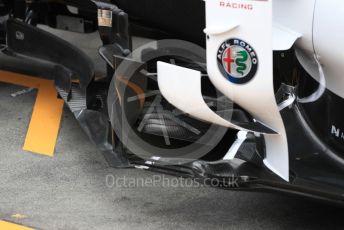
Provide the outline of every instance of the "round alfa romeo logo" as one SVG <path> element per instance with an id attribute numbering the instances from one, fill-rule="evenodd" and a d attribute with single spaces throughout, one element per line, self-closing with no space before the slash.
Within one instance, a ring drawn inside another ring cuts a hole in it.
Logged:
<path id="1" fill-rule="evenodd" d="M 258 58 L 256 53 L 252 46 L 246 42 L 242 40 L 238 39 L 230 39 L 221 44 L 217 54 L 217 58 L 219 67 L 224 76 L 231 82 L 237 84 L 243 84 L 248 82 L 253 79 L 256 74 L 258 67 Z"/>

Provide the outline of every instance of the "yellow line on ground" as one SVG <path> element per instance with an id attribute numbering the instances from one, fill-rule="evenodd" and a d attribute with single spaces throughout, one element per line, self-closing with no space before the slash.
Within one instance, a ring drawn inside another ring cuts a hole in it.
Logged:
<path id="1" fill-rule="evenodd" d="M 22 226 L 7 222 L 3 221 L 0 221 L 0 229 L 3 230 L 32 230 L 34 229 L 30 228 Z"/>
<path id="2" fill-rule="evenodd" d="M 54 86 L 54 82 L 50 80 L 36 78 L 10 72 L 0 71 L 0 81 L 7 83 L 33 88 L 37 88 L 38 92 L 31 119 L 25 141 L 23 149 L 31 152 L 49 156 L 53 156 L 60 126 L 64 103 L 62 99 L 57 99 L 57 92 Z"/>

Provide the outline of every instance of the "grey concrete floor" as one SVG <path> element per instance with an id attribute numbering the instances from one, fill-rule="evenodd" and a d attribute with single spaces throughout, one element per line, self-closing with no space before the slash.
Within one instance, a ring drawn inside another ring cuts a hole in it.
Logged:
<path id="1" fill-rule="evenodd" d="M 206 188 L 165 187 L 160 183 L 154 186 L 131 188 L 124 188 L 107 185 L 106 178 L 119 177 L 153 179 L 155 174 L 148 172 L 136 170 L 120 170 L 109 168 L 102 156 L 88 140 L 69 111 L 65 109 L 55 155 L 51 158 L 26 152 L 21 149 L 24 141 L 36 93 L 32 92 L 23 96 L 13 98 L 9 95 L 23 88 L 4 84 L 0 84 L 0 219 L 46 230 L 64 229 L 68 230 L 79 229 L 191 229 L 342 229 L 344 222 L 344 209 L 322 204 L 309 200 L 281 195 L 262 193 L 232 192 Z M 95 52 L 89 48 L 98 46 L 98 41 L 91 42 L 87 41 L 78 42 L 79 46 L 84 47 L 93 57 Z M 101 73 L 101 60 L 95 58 L 99 70 Z M 71 40 L 77 40 L 74 35 L 70 35 Z"/>

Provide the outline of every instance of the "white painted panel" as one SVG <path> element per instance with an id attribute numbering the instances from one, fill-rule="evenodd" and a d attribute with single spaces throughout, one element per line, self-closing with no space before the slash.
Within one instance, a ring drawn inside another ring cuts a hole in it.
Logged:
<path id="1" fill-rule="evenodd" d="M 203 99 L 203 96 L 201 90 L 201 72 L 195 70 L 189 69 L 166 63 L 162 62 L 157 62 L 158 72 L 158 80 L 159 88 L 162 94 L 166 100 L 180 110 L 198 119 L 230 128 L 239 129 L 237 126 L 222 118 L 212 111 L 207 105 Z"/>
<path id="2" fill-rule="evenodd" d="M 344 1 L 340 0 L 318 0 L 316 4 L 314 27 L 314 44 L 317 57 L 323 69 L 326 82 L 326 87 L 331 91 L 344 99 L 344 64 L 343 66 L 344 58 Z"/>
<path id="3" fill-rule="evenodd" d="M 237 8 L 227 7 L 226 1 L 218 0 L 206 0 L 206 5 L 207 31 L 212 31 L 212 28 L 218 28 L 227 24 L 238 24 L 239 26 L 227 32 L 219 34 L 208 34 L 209 38 L 207 41 L 207 60 L 208 72 L 210 79 L 215 86 L 225 95 L 245 109 L 259 121 L 267 125 L 280 134 L 278 135 L 265 135 L 267 155 L 264 161 L 267 167 L 285 180 L 289 181 L 289 162 L 287 138 L 285 129 L 275 98 L 273 84 L 273 46 L 272 23 L 272 1 L 246 1 L 242 0 L 236 1 L 239 5 Z M 256 52 L 259 60 L 258 70 L 255 77 L 250 81 L 244 84 L 236 84 L 229 81 L 220 70 L 217 59 L 219 48 L 225 41 L 232 38 L 238 38 L 250 44 Z"/>

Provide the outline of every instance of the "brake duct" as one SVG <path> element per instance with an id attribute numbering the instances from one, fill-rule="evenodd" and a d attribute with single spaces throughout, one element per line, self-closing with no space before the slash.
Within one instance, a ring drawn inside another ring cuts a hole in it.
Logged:
<path id="1" fill-rule="evenodd" d="M 246 132 L 252 132 L 264 135 L 266 146 L 266 157 L 263 162 L 270 170 L 285 180 L 289 182 L 289 158 L 287 137 L 285 127 L 275 97 L 273 83 L 273 50 L 287 50 L 291 48 L 300 35 L 279 25 L 272 25 L 272 1 L 259 1 L 252 2 L 253 7 L 249 12 L 245 10 L 222 8 L 218 1 L 206 0 L 206 9 L 207 27 L 204 31 L 207 35 L 207 65 L 209 77 L 214 86 L 226 96 L 245 110 L 254 118 L 254 122 L 244 123 L 233 120 L 229 121 L 221 117 L 211 110 L 204 101 L 201 89 L 201 72 L 161 62 L 158 62 L 158 83 L 162 94 L 172 105 L 196 118 L 211 123 Z M 218 64 L 219 49 L 226 48 L 226 42 L 230 39 L 237 40 L 237 43 L 243 42 L 249 51 L 255 49 L 254 54 L 258 58 L 257 71 L 251 79 L 243 83 L 228 80 Z M 236 154 L 231 154 L 230 158 L 234 158 Z"/>

